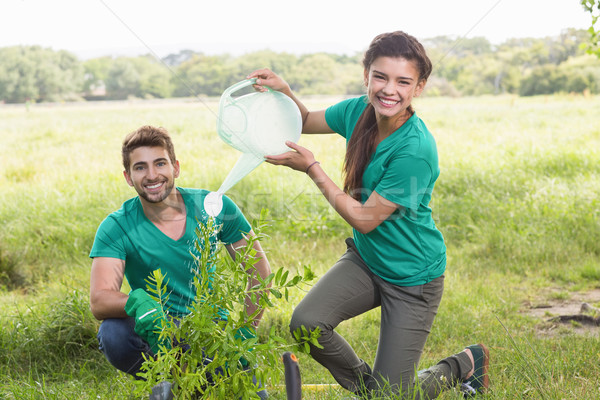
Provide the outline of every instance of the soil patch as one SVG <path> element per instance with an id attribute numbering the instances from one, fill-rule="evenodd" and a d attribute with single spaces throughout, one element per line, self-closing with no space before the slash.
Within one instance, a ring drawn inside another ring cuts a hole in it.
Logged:
<path id="1" fill-rule="evenodd" d="M 578 334 L 600 336 L 600 315 L 598 315 L 598 303 L 600 303 L 600 288 L 583 293 L 577 292 L 572 293 L 570 297 L 566 299 L 538 299 L 524 304 L 524 313 L 541 320 L 537 327 L 540 335 L 552 335 L 569 330 Z"/>

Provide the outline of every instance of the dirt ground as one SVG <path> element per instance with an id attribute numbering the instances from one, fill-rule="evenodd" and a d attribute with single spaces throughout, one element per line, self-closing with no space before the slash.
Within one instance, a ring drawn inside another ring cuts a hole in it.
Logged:
<path id="1" fill-rule="evenodd" d="M 593 310 L 582 310 L 582 305 L 586 304 L 591 307 L 600 308 L 600 287 L 587 292 L 573 292 L 569 298 L 553 299 L 547 299 L 552 296 L 544 296 L 545 298 L 541 298 L 524 303 L 522 312 L 539 319 L 539 323 L 537 327 L 540 335 L 552 335 L 562 330 L 569 329 L 578 334 L 587 335 L 600 336 L 600 326 L 593 324 L 590 317 L 583 317 L 584 321 L 564 321 L 552 320 L 556 317 L 563 316 L 584 316 L 598 317 Z"/>

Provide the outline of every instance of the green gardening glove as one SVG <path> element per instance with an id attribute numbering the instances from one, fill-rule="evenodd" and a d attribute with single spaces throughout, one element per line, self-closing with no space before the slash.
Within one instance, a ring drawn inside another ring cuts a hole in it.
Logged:
<path id="1" fill-rule="evenodd" d="M 234 335 L 235 339 L 239 338 L 243 341 L 250 339 L 252 339 L 256 337 L 256 332 L 255 328 L 248 326 L 242 326 L 241 328 L 237 329 L 237 330 Z"/>
<path id="2" fill-rule="evenodd" d="M 241 328 L 237 329 L 234 335 L 235 338 L 244 341 L 251 339 L 256 338 L 256 331 L 253 327 L 243 326 Z M 240 360 L 241 366 L 242 364 L 243 369 L 247 369 L 249 366 L 249 362 L 243 357 L 241 357 Z"/>
<path id="3" fill-rule="evenodd" d="M 156 355 L 159 349 L 158 345 L 161 344 L 167 348 L 171 348 L 170 340 L 167 339 L 159 340 L 161 330 L 168 322 L 161 305 L 157 302 L 143 289 L 139 288 L 130 293 L 125 308 L 126 313 L 135 319 L 135 332 L 144 340 L 148 343 L 152 352 Z"/>

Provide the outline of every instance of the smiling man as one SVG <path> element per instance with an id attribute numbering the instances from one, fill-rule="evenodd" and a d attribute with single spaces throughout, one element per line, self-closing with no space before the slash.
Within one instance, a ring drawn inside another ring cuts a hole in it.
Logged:
<path id="1" fill-rule="evenodd" d="M 122 146 L 123 171 L 126 182 L 136 190 L 138 196 L 124 202 L 121 208 L 107 216 L 98 228 L 90 256 L 92 260 L 90 291 L 90 304 L 93 315 L 102 322 L 98 335 L 100 346 L 109 362 L 118 369 L 136 377 L 144 360 L 143 355 L 151 356 L 158 351 L 160 324 L 161 319 L 181 317 L 189 313 L 189 307 L 196 295 L 192 282 L 197 267 L 193 254 L 198 255 L 195 245 L 197 239 L 195 231 L 198 224 L 205 224 L 209 217 L 203 206 L 208 190 L 176 187 L 175 179 L 179 177 L 180 168 L 170 136 L 164 128 L 143 126 L 126 136 Z M 250 225 L 237 206 L 227 197 L 223 195 L 223 208 L 215 218 L 216 231 L 211 240 L 211 246 L 222 242 L 235 260 L 236 249 L 245 246 L 248 238 L 254 235 Z M 146 280 L 157 268 L 166 276 L 168 300 L 164 309 L 150 297 L 146 290 Z M 255 241 L 253 245 L 257 253 L 256 271 L 249 269 L 248 287 L 257 285 L 256 272 L 264 279 L 270 274 L 270 266 L 259 242 Z M 251 316 L 259 306 L 246 298 L 246 313 Z M 125 276 L 132 290 L 127 294 L 120 290 Z M 257 327 L 261 316 L 260 312 L 251 323 Z"/>

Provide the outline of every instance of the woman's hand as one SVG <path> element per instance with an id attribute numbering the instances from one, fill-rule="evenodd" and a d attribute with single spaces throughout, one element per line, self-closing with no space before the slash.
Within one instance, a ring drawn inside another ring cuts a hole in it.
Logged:
<path id="1" fill-rule="evenodd" d="M 334 133 L 328 125 L 325 119 L 325 110 L 316 111 L 310 112 L 302 102 L 295 96 L 287 82 L 268 68 L 256 70 L 248 75 L 247 79 L 257 78 L 256 84 L 253 85 L 254 89 L 260 92 L 264 92 L 268 90 L 265 86 L 268 86 L 271 90 L 278 91 L 286 95 L 296 103 L 300 112 L 302 120 L 302 133 Z"/>
<path id="2" fill-rule="evenodd" d="M 278 165 L 283 165 L 291 168 L 295 170 L 305 172 L 309 165 L 315 162 L 314 154 L 309 150 L 291 141 L 286 141 L 286 145 L 293 150 L 282 154 L 265 156 L 265 161 L 271 164 Z"/>
<path id="3" fill-rule="evenodd" d="M 291 95 L 291 90 L 289 84 L 284 80 L 268 68 L 256 70 L 247 76 L 247 79 L 257 78 L 256 84 L 252 86 L 258 91 L 263 92 L 268 90 L 263 86 L 267 86 L 273 90 L 279 91 L 289 96 Z"/>
<path id="4" fill-rule="evenodd" d="M 374 190 L 364 204 L 356 200 L 340 189 L 325 173 L 319 166 L 315 165 L 314 153 L 299 145 L 287 140 L 286 145 L 293 150 L 279 155 L 265 156 L 265 162 L 276 165 L 284 165 L 298 171 L 307 172 L 310 177 L 330 204 L 342 218 L 358 231 L 365 234 L 373 230 L 391 215 L 398 207 L 400 206 L 384 198 Z M 308 173 L 309 166 L 311 167 Z"/>

